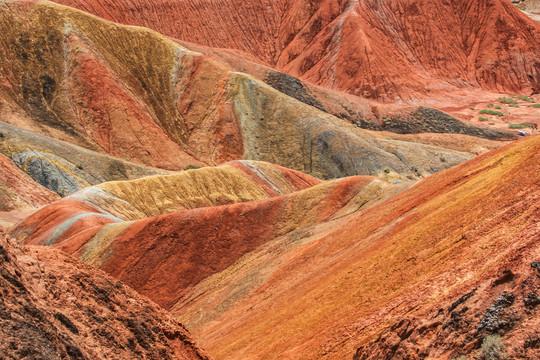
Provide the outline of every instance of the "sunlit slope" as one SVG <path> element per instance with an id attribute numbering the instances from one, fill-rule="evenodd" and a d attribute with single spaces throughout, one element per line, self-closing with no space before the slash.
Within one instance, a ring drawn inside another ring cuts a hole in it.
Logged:
<path id="1" fill-rule="evenodd" d="M 371 208 L 341 219 L 340 226 L 324 224 L 274 239 L 239 259 L 233 266 L 205 280 L 191 290 L 172 310 L 187 324 L 213 356 L 219 359 L 298 358 L 310 359 L 351 357 L 359 346 L 383 333 L 400 316 L 413 313 L 436 314 L 441 305 L 453 303 L 475 286 L 528 259 L 533 262 L 539 250 L 540 136 L 534 136 L 496 150 L 457 167 L 428 177 L 413 187 Z"/>

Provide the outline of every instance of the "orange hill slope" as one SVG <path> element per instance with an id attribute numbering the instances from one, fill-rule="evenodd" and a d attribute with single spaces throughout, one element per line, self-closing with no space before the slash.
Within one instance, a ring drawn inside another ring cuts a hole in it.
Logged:
<path id="1" fill-rule="evenodd" d="M 425 144 L 418 137 L 366 131 L 299 101 L 246 74 L 238 72 L 204 55 L 187 50 L 169 39 L 151 30 L 113 24 L 77 10 L 49 2 L 6 1 L 0 4 L 0 54 L 5 61 L 0 62 L 0 97 L 2 120 L 12 125 L 136 163 L 171 170 L 178 170 L 190 165 L 217 165 L 230 160 L 243 159 L 266 161 L 328 178 L 360 174 L 382 176 L 394 181 L 419 178 L 470 159 L 476 153 L 454 145 L 471 139 L 460 135 L 449 136 L 448 147 Z M 473 128 L 468 131 L 458 124 L 457 132 L 480 135 L 491 130 Z"/>
<path id="2" fill-rule="evenodd" d="M 303 174 L 265 163 L 245 162 L 235 162 L 216 168 L 206 168 L 168 176 L 157 176 L 129 182 L 113 182 L 86 189 L 45 208 L 24 220 L 12 233 L 27 244 L 51 245 L 73 254 L 120 279 L 166 308 L 170 308 L 192 287 L 205 278 L 225 269 L 245 254 L 272 239 L 308 226 L 344 216 L 404 188 L 409 185 L 391 185 L 371 177 L 361 176 L 323 182 Z"/>
<path id="3" fill-rule="evenodd" d="M 160 359 L 210 359 L 207 355 L 196 345 L 187 330 L 159 307 L 123 284 L 101 272 L 57 250 L 43 247 L 31 247 L 24 249 L 0 231 L 0 311 L 0 351 L 3 359 L 39 358 L 44 359 L 132 359 L 137 358 Z"/>
<path id="4" fill-rule="evenodd" d="M 425 355 L 444 358 L 462 349 L 472 354 L 486 334 L 499 332 L 506 336 L 514 336 L 512 331 L 521 331 L 521 336 L 509 344 L 509 352 L 513 354 L 528 350 L 524 343 L 528 335 L 533 337 L 539 322 L 537 310 L 524 308 L 524 298 L 530 293 L 538 294 L 540 283 L 529 263 L 540 260 L 540 136 L 534 136 L 494 151 L 450 170 L 430 176 L 411 188 L 378 205 L 341 219 L 342 223 L 326 223 L 273 239 L 240 259 L 231 267 L 202 281 L 175 305 L 172 310 L 196 335 L 213 356 L 220 359 L 251 358 L 346 358 L 353 355 L 357 347 L 390 330 L 391 325 L 397 336 L 387 338 L 387 350 L 395 349 L 403 339 L 397 319 L 405 314 L 434 321 L 418 327 L 416 341 L 433 337 L 445 325 L 436 316 L 441 308 L 447 307 L 473 289 L 484 284 L 479 300 L 475 299 L 476 309 L 467 329 L 456 329 L 449 346 L 409 343 L 403 354 L 420 356 L 420 349 Z M 489 322 L 505 321 L 508 326 L 476 328 L 489 308 L 503 291 L 515 287 L 515 308 L 507 304 L 487 317 Z M 520 275 L 499 281 L 495 281 L 505 269 Z M 363 358 L 383 343 L 378 343 L 357 355 Z M 444 313 L 442 319 L 450 320 L 450 314 Z M 526 280 L 532 274 L 522 287 L 515 283 Z"/>
<path id="5" fill-rule="evenodd" d="M 356 95 L 384 100 L 412 100 L 431 97 L 460 89 L 480 89 L 505 93 L 523 92 L 528 93 L 540 91 L 539 39 L 540 35 L 539 25 L 524 15 L 507 0 L 472 0 L 444 1 L 410 0 L 388 1 L 374 0 L 354 1 L 332 0 L 229 1 L 221 0 L 187 1 L 174 0 L 102 1 L 57 0 L 57 2 L 79 8 L 109 20 L 152 28 L 163 34 L 182 40 L 214 47 L 236 49 L 251 54 L 273 67 L 317 84 L 346 91 Z"/>
<path id="6" fill-rule="evenodd" d="M 540 280 L 529 265 L 540 258 L 539 178 L 540 136 L 533 136 L 498 149 L 452 169 L 430 176 L 407 190 L 367 177 L 353 177 L 326 182 L 281 196 L 265 193 L 260 200 L 213 206 L 173 212 L 150 217 L 122 219 L 136 203 L 153 196 L 149 191 L 122 190 L 113 183 L 101 185 L 109 192 L 102 195 L 83 191 L 48 207 L 25 220 L 12 234 L 28 243 L 53 245 L 105 270 L 172 311 L 197 337 L 212 356 L 222 359 L 253 358 L 346 358 L 355 355 L 360 358 L 381 358 L 401 347 L 400 354 L 405 358 L 413 354 L 437 357 L 457 356 L 461 350 L 469 354 L 479 347 L 484 335 L 501 333 L 511 354 L 534 354 L 535 349 L 524 345 L 538 326 L 538 317 L 533 302 L 540 289 Z M 513 301 L 508 300 L 495 301 L 506 290 L 512 293 Z M 477 287 L 470 304 L 459 299 Z M 463 326 L 445 324 L 463 315 Z M 402 337 L 404 324 L 410 324 L 410 338 Z M 210 168 L 190 172 L 212 177 Z M 258 187 L 273 177 L 258 175 Z M 156 200 L 165 204 L 167 198 L 157 194 Z M 474 311 L 464 314 L 469 304 Z"/>

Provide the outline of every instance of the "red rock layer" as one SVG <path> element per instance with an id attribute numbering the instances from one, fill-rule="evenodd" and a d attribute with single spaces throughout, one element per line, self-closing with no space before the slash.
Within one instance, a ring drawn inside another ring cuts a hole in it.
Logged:
<path id="1" fill-rule="evenodd" d="M 0 231 L 0 352 L 3 359 L 39 358 L 46 359 L 133 359 L 137 358 L 156 359 L 210 359 L 207 355 L 199 348 L 184 327 L 156 305 L 123 284 L 100 271 L 51 248 L 37 247 L 23 248 Z"/>
<path id="2" fill-rule="evenodd" d="M 227 1 L 221 0 L 189 1 L 170 0 L 104 1 L 58 0 L 57 2 L 76 7 L 113 21 L 149 27 L 174 38 L 215 47 L 237 49 L 251 54 L 271 65 L 290 74 L 321 85 L 346 91 L 356 95 L 384 100 L 411 100 L 466 88 L 479 88 L 500 92 L 540 92 L 539 26 L 520 12 L 507 0 L 463 0 L 448 2 L 442 0 L 356 1 L 334 0 Z"/>
<path id="3" fill-rule="evenodd" d="M 262 172 L 243 163 L 232 163 L 245 173 L 247 178 L 269 194 L 267 199 L 220 206 L 209 206 L 159 215 L 128 222 L 113 217 L 92 204 L 97 201 L 84 193 L 94 193 L 91 188 L 49 206 L 26 219 L 13 230 L 13 235 L 29 244 L 52 245 L 77 256 L 123 281 L 165 308 L 170 308 L 194 286 L 204 279 L 229 267 L 241 257 L 267 242 L 303 227 L 328 221 L 332 218 L 347 214 L 346 207 L 365 206 L 386 195 L 382 188 L 390 185 L 370 177 L 352 177 L 322 184 L 317 180 L 300 173 L 277 167 L 287 181 L 287 186 L 281 187 L 266 178 Z M 364 191 L 371 195 L 362 202 L 356 198 Z M 284 190 L 292 185 L 293 192 L 288 194 Z M 124 202 L 138 200 L 125 198 Z M 113 201 L 110 194 L 107 201 Z"/>

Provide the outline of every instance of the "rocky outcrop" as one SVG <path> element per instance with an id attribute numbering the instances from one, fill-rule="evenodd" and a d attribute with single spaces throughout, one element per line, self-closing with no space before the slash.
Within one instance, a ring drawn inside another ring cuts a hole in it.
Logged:
<path id="1" fill-rule="evenodd" d="M 159 307 L 123 284 L 101 272 L 57 250 L 41 247 L 24 248 L 0 232 L 0 328 L 0 350 L 4 359 L 42 358 L 51 359 L 119 359 L 136 358 L 159 359 L 210 359 L 198 346 L 185 328 Z"/>
<path id="2" fill-rule="evenodd" d="M 500 358 L 533 359 L 540 356 L 540 336 L 536 330 L 539 325 L 538 305 L 540 305 L 540 278 L 535 268 L 527 261 L 514 263 L 509 269 L 507 264 L 504 269 L 479 283 L 472 289 L 450 303 L 445 304 L 437 310 L 433 309 L 431 313 L 400 318 L 376 339 L 358 349 L 353 359 L 378 359 L 382 358 L 407 359 L 439 358 L 446 355 L 450 358 L 466 357 L 470 359 L 495 357 Z M 488 347 L 487 343 L 494 343 L 496 347 Z"/>

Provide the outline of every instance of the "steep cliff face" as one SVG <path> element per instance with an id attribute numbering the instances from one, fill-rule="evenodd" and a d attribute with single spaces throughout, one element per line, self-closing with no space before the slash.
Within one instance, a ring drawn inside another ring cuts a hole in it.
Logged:
<path id="1" fill-rule="evenodd" d="M 82 263 L 57 250 L 41 247 L 30 247 L 25 249 L 0 231 L 0 340 L 0 350 L 4 359 L 42 358 L 51 359 L 118 359 L 137 358 L 160 359 L 210 359 L 207 355 L 197 346 L 186 329 L 163 310 L 128 287 L 98 270 Z"/>
<path id="2" fill-rule="evenodd" d="M 507 0 L 444 1 L 402 0 L 392 2 L 377 0 L 352 1 L 338 0 L 225 1 L 221 0 L 189 1 L 167 0 L 103 1 L 60 0 L 56 2 L 79 8 L 112 21 L 148 27 L 171 37 L 213 47 L 237 49 L 255 56 L 264 63 L 306 80 L 328 87 L 335 88 L 360 96 L 389 101 L 423 99 L 462 89 L 482 89 L 497 92 L 539 92 L 540 77 L 538 56 L 540 32 L 538 24 L 524 16 Z"/>
<path id="3" fill-rule="evenodd" d="M 538 54 L 540 49 L 538 24 L 528 19 L 505 0 L 475 1 L 424 1 L 410 0 L 392 1 L 369 0 L 365 1 L 350 1 L 336 20 L 312 37 L 298 37 L 304 41 L 290 44 L 280 56 L 277 65 L 285 71 L 322 85 L 342 89 L 361 96 L 389 100 L 408 100 L 435 96 L 437 93 L 477 87 L 497 92 L 522 92 L 531 93 L 539 91 L 540 78 Z"/>

